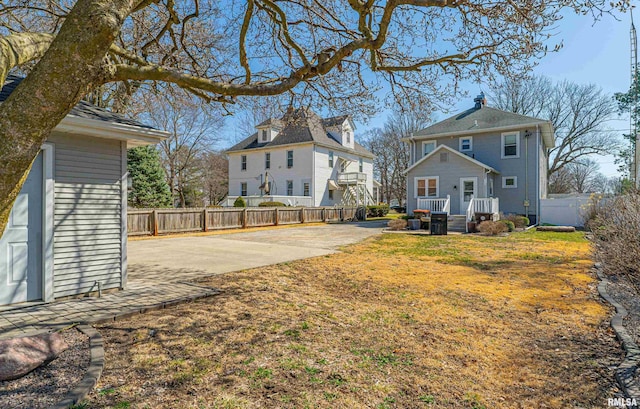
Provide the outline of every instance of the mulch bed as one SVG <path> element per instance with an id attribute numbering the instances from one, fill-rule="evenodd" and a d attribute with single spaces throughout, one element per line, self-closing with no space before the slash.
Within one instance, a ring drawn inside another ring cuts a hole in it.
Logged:
<path id="1" fill-rule="evenodd" d="M 0 406 L 4 409 L 45 409 L 63 400 L 68 392 L 82 380 L 90 361 L 89 338 L 77 329 L 73 328 L 61 332 L 65 342 L 69 347 L 54 360 L 47 365 L 38 368 L 22 378 L 11 381 L 0 382 Z"/>

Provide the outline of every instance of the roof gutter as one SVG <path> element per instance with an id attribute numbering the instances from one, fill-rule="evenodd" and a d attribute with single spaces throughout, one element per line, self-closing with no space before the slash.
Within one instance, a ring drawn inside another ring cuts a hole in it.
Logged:
<path id="1" fill-rule="evenodd" d="M 493 132 L 498 132 L 516 130 L 528 127 L 541 127 L 544 132 L 542 132 L 543 139 L 547 148 L 554 148 L 553 128 L 550 121 L 539 121 L 541 122 L 536 122 L 514 125 L 490 128 L 472 129 L 461 131 L 455 131 L 426 135 L 414 134 L 413 139 L 423 140 L 424 139 L 432 139 L 449 136 L 470 135 Z M 409 142 L 411 138 L 402 138 L 401 140 L 405 142 Z"/>
<path id="2" fill-rule="evenodd" d="M 54 131 L 82 135 L 127 142 L 127 148 L 156 144 L 166 139 L 170 136 L 169 132 L 118 123 L 94 120 L 71 115 L 67 115 L 54 129 Z"/>

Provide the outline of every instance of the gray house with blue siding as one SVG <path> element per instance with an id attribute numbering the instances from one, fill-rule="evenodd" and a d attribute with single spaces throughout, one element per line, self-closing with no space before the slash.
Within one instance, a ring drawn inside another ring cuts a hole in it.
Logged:
<path id="1" fill-rule="evenodd" d="M 28 302 L 49 302 L 60 298 L 104 290 L 125 288 L 127 280 L 127 235 L 126 220 L 127 198 L 127 148 L 154 144 L 166 138 L 168 134 L 81 101 L 53 131 L 38 155 L 12 209 L 8 225 L 0 240 L 0 305 L 10 305 Z M 12 92 L 20 81 L 19 77 L 9 76 L 0 93 L 0 104 Z"/>
<path id="2" fill-rule="evenodd" d="M 482 94 L 474 99 L 474 107 L 419 131 L 404 140 L 410 147 L 410 167 L 406 170 L 407 180 L 407 212 L 411 213 L 417 209 L 448 212 L 452 216 L 456 215 L 469 221 L 478 213 L 527 215 L 533 224 L 539 219 L 539 201 L 547 195 L 548 150 L 554 146 L 554 133 L 552 124 L 548 121 L 504 111 L 486 106 L 486 100 Z"/>

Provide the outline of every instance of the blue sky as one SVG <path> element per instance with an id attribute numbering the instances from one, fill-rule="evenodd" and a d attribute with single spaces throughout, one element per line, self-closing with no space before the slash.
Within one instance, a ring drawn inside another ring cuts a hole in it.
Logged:
<path id="1" fill-rule="evenodd" d="M 630 87 L 630 42 L 629 38 L 630 22 L 630 15 L 617 13 L 616 18 L 609 15 L 604 16 L 597 22 L 590 16 L 578 15 L 568 10 L 554 31 L 555 35 L 550 42 L 549 48 L 562 40 L 564 46 L 560 51 L 549 54 L 539 61 L 537 66 L 533 69 L 533 73 L 547 76 L 557 81 L 567 80 L 581 84 L 595 84 L 601 87 L 605 93 L 612 95 L 616 92 L 624 92 Z M 450 110 L 454 113 L 467 109 L 473 104 L 472 99 L 480 90 L 478 83 L 462 84 L 462 90 L 467 91 L 470 96 L 461 100 Z M 610 177 L 619 176 L 613 156 L 599 156 L 593 158 L 600 163 L 600 172 Z M 608 123 L 611 129 L 625 131 L 629 129 L 628 114 Z M 387 116 L 383 113 L 366 125 L 359 128 L 360 133 L 372 127 L 380 127 Z M 640 11 L 636 16 L 636 29 L 640 31 Z M 436 114 L 435 119 L 439 120 L 447 117 L 451 114 Z M 487 104 L 492 105 L 490 99 Z M 485 83 L 484 88 L 488 88 Z"/>
<path id="2" fill-rule="evenodd" d="M 554 30 L 556 34 L 549 44 L 550 49 L 561 40 L 564 46 L 559 52 L 551 53 L 541 59 L 533 70 L 535 74 L 544 75 L 558 81 L 567 80 L 582 84 L 595 83 L 609 94 L 626 91 L 630 84 L 630 43 L 629 39 L 630 19 L 629 13 L 616 15 L 617 19 L 607 14 L 595 23 L 591 16 L 577 15 L 571 11 L 566 11 L 563 18 Z M 463 83 L 461 89 L 468 92 L 470 96 L 461 100 L 451 109 L 449 114 L 436 114 L 435 119 L 443 119 L 452 113 L 468 109 L 472 103 L 472 98 L 480 91 L 478 83 Z M 601 164 L 600 171 L 607 176 L 618 176 L 613 156 L 594 157 Z M 357 133 L 361 134 L 374 127 L 381 127 L 389 112 L 382 112 L 366 124 L 358 124 Z M 628 116 L 623 116 L 609 124 L 611 129 L 620 130 L 620 135 L 629 128 Z M 225 133 L 231 138 L 234 120 L 230 118 L 226 123 Z M 636 26 L 640 31 L 640 11 L 636 15 Z M 220 144 L 229 146 L 232 140 Z M 492 105 L 490 99 L 487 104 Z M 485 83 L 484 88 L 488 88 Z"/>

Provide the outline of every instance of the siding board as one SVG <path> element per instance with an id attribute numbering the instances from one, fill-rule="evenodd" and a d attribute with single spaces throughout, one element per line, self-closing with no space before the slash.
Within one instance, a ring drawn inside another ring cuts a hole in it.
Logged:
<path id="1" fill-rule="evenodd" d="M 100 281 L 102 289 L 119 288 L 121 278 L 121 236 L 120 232 L 121 214 L 121 191 L 120 180 L 122 168 L 121 146 L 119 141 L 54 133 L 49 140 L 55 144 L 56 153 L 55 157 L 54 270 L 54 297 L 75 295 L 97 290 L 95 283 Z"/>

